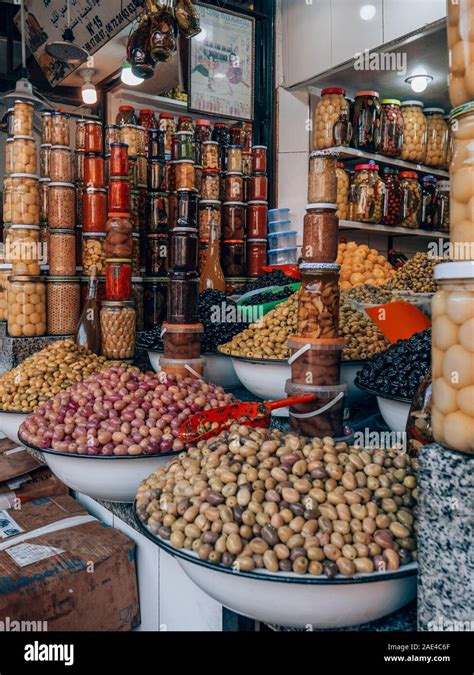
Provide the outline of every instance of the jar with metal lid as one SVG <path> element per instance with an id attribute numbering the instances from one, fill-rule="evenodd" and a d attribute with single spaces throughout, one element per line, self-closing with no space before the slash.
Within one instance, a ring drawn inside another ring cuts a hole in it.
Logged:
<path id="1" fill-rule="evenodd" d="M 80 282 L 78 278 L 66 276 L 49 276 L 47 279 L 47 333 L 50 335 L 60 336 L 73 335 L 76 330 L 80 315 L 80 301 L 81 297 Z"/>
<path id="2" fill-rule="evenodd" d="M 75 151 L 73 158 L 73 169 L 74 181 L 78 183 L 84 183 L 84 173 L 85 155 L 85 151 Z"/>
<path id="3" fill-rule="evenodd" d="M 260 277 L 264 272 L 263 267 L 267 265 L 267 239 L 247 239 L 246 260 L 247 276 L 252 277 Z"/>
<path id="4" fill-rule="evenodd" d="M 8 277 L 12 275 L 12 265 L 7 263 L 0 263 L 0 321 L 7 321 L 8 307 Z"/>
<path id="5" fill-rule="evenodd" d="M 216 141 L 210 140 L 212 141 L 204 141 L 202 144 L 202 162 L 203 170 L 210 169 L 215 170 L 219 170 L 220 166 L 219 153 L 219 143 Z"/>
<path id="6" fill-rule="evenodd" d="M 84 182 L 86 186 L 98 188 L 104 188 L 106 184 L 105 179 L 105 164 L 103 156 L 99 154 L 86 152 L 84 160 Z"/>
<path id="7" fill-rule="evenodd" d="M 75 190 L 73 183 L 54 182 L 49 183 L 48 198 L 48 221 L 50 229 L 74 229 L 76 221 Z"/>
<path id="8" fill-rule="evenodd" d="M 247 209 L 247 224 L 246 222 L 247 236 L 250 239 L 264 239 L 267 235 L 268 205 L 266 201 L 249 201 Z"/>
<path id="9" fill-rule="evenodd" d="M 127 149 L 128 149 L 125 143 L 119 142 L 112 142 L 110 145 L 109 172 L 109 177 L 123 177 L 128 176 L 129 170 L 129 165 Z"/>
<path id="10" fill-rule="evenodd" d="M 324 338 L 330 339 L 339 337 L 339 280 L 340 266 L 332 263 L 321 263 L 305 262 L 300 264 L 301 280 L 301 286 L 298 299 L 298 335 L 310 337 L 314 339 Z"/>
<path id="11" fill-rule="evenodd" d="M 199 278 L 197 273 L 192 272 L 188 273 L 170 273 L 168 286 L 167 317 L 167 322 L 175 324 L 189 324 L 198 323 Z"/>
<path id="12" fill-rule="evenodd" d="M 11 159 L 12 159 L 10 168 L 7 165 L 7 172 L 12 173 L 17 173 L 36 174 L 37 168 L 36 143 L 33 136 L 19 135 L 15 135 L 9 144 L 7 140 L 7 145 L 11 146 Z"/>
<path id="13" fill-rule="evenodd" d="M 129 219 L 129 214 L 122 213 L 120 214 L 110 214 L 105 227 L 106 232 L 105 249 L 105 254 L 106 258 L 123 259 L 131 259 L 132 255 L 132 224 Z"/>
<path id="14" fill-rule="evenodd" d="M 12 222 L 12 196 L 13 182 L 11 177 L 5 175 L 3 182 L 3 220 L 4 224 Z"/>
<path id="15" fill-rule="evenodd" d="M 76 183 L 75 193 L 76 215 L 76 227 L 82 227 L 83 219 L 83 197 L 85 189 L 83 183 Z"/>
<path id="16" fill-rule="evenodd" d="M 201 191 L 200 190 L 201 199 L 208 200 L 219 200 L 220 194 L 220 175 L 219 171 L 210 169 L 205 169 L 202 176 Z"/>
<path id="17" fill-rule="evenodd" d="M 169 158 L 171 154 L 172 137 L 176 130 L 176 125 L 175 120 L 173 114 L 164 112 L 159 114 L 159 128 L 164 132 L 165 136 L 165 151 Z"/>
<path id="18" fill-rule="evenodd" d="M 86 153 L 103 153 L 104 149 L 103 142 L 103 126 L 102 122 L 95 120 L 87 120 L 85 124 L 85 146 L 84 148 Z"/>
<path id="19" fill-rule="evenodd" d="M 7 318 L 9 335 L 16 337 L 32 337 L 46 335 L 46 298 L 44 278 L 39 276 L 13 275 L 8 278 L 8 314 Z"/>
<path id="20" fill-rule="evenodd" d="M 49 211 L 48 202 L 48 194 L 50 179 L 48 178 L 41 178 L 39 181 L 40 212 L 40 222 L 42 223 L 47 222 L 48 218 L 48 209 Z"/>
<path id="21" fill-rule="evenodd" d="M 338 143 L 336 140 L 336 132 L 342 121 L 349 125 L 350 111 L 349 104 L 345 98 L 346 90 L 341 88 L 334 87 L 323 89 L 321 93 L 321 98 L 315 109 L 313 123 L 313 145 L 316 150 L 330 148 L 336 145 L 348 145 L 352 134 L 352 128 L 346 130 L 345 134 L 338 133 Z"/>
<path id="22" fill-rule="evenodd" d="M 14 135 L 20 135 L 33 136 L 33 122 L 34 104 L 26 100 L 22 99 L 14 101 L 13 112 L 13 127 Z"/>
<path id="23" fill-rule="evenodd" d="M 108 300 L 121 301 L 125 301 L 132 300 L 132 263 L 131 259 L 123 258 L 111 258 L 106 260 L 105 270 L 106 284 L 106 296 Z"/>
<path id="24" fill-rule="evenodd" d="M 434 229 L 440 231 L 449 232 L 450 228 L 450 181 L 437 181 L 437 190 L 438 194 L 437 207 L 434 220 Z"/>
<path id="25" fill-rule="evenodd" d="M 353 140 L 355 148 L 376 152 L 380 143 L 380 139 L 382 116 L 382 108 L 379 101 L 379 93 L 375 91 L 360 91 L 355 96 L 353 112 Z"/>
<path id="26" fill-rule="evenodd" d="M 336 260 L 338 253 L 338 219 L 336 213 L 336 204 L 332 203 L 316 203 L 314 204 L 308 204 L 304 218 L 303 245 L 302 252 L 305 261 L 331 263 Z"/>
<path id="27" fill-rule="evenodd" d="M 452 191 L 451 195 L 450 238 L 455 250 L 454 257 L 457 258 L 456 247 L 461 249 L 474 243 L 474 230 L 473 226 L 474 218 L 474 101 L 455 108 L 451 113 L 451 130 L 453 137 L 453 154 L 450 168 Z"/>
<path id="28" fill-rule="evenodd" d="M 51 148 L 51 144 L 41 144 L 40 149 L 40 178 L 50 178 L 50 168 Z M 7 169 L 8 172 L 8 166 Z"/>
<path id="29" fill-rule="evenodd" d="M 5 242 L 5 258 L 7 262 L 12 264 L 12 275 L 40 275 L 40 269 L 39 225 L 23 225 L 13 224 L 8 229 Z"/>
<path id="30" fill-rule="evenodd" d="M 404 122 L 400 107 L 400 100 L 396 99 L 384 99 L 381 101 L 382 111 L 382 115 L 380 139 L 380 143 L 378 147 L 377 152 L 386 156 L 395 158 L 400 157 L 402 150 Z"/>
<path id="31" fill-rule="evenodd" d="M 108 206 L 108 212 L 110 213 L 119 212 L 117 213 L 129 212 L 130 208 L 130 197 L 131 193 L 130 182 L 127 178 L 114 178 L 109 179 Z"/>
<path id="32" fill-rule="evenodd" d="M 161 324 L 166 317 L 167 291 L 168 280 L 159 280 L 154 278 L 144 277 L 143 293 L 144 315 L 144 330 L 150 330 Z"/>
<path id="33" fill-rule="evenodd" d="M 86 119 L 80 119 L 76 120 L 75 129 L 75 151 L 85 151 L 86 139 Z"/>
<path id="34" fill-rule="evenodd" d="M 53 276 L 74 276 L 76 272 L 76 236 L 74 231 L 63 229 L 59 229 L 50 231 L 48 253 L 49 274 Z"/>
<path id="35" fill-rule="evenodd" d="M 268 179 L 266 174 L 260 173 L 262 174 L 253 174 L 250 179 L 250 201 L 266 201 L 268 197 Z M 237 198 L 236 194 L 238 190 L 234 190 L 234 195 L 230 198 L 230 191 L 228 197 L 228 192 L 226 187 L 226 200 L 233 199 L 238 201 L 243 200 L 245 196 L 242 190 L 242 198 Z"/>
<path id="36" fill-rule="evenodd" d="M 170 245 L 169 268 L 175 272 L 193 272 L 197 271 L 198 265 L 198 233 L 196 229 L 187 227 L 176 227 L 170 234 Z"/>
<path id="37" fill-rule="evenodd" d="M 243 186 L 244 186 L 242 173 L 233 173 L 227 172 L 225 179 L 225 192 L 224 190 L 225 201 L 231 201 L 242 202 L 244 198 Z M 266 187 L 259 183 L 258 187 L 255 187 L 255 193 L 260 195 L 253 198 L 257 199 L 264 198 L 260 196 L 263 192 L 266 196 Z M 260 179 L 263 175 L 253 177 Z"/>
<path id="38" fill-rule="evenodd" d="M 185 189 L 195 189 L 195 177 L 194 162 L 185 160 L 181 161 L 177 161 L 174 166 L 176 186 L 176 190 Z"/>
<path id="39" fill-rule="evenodd" d="M 166 193 L 149 192 L 147 196 L 147 212 L 146 227 L 147 233 L 158 233 L 165 234 L 168 230 L 168 206 Z"/>
<path id="40" fill-rule="evenodd" d="M 336 155 L 326 151 L 315 151 L 310 154 L 309 161 L 308 196 L 308 203 L 328 202 L 332 203 L 336 201 L 337 191 L 337 184 L 336 171 L 337 159 Z"/>
<path id="41" fill-rule="evenodd" d="M 162 192 L 166 192 L 167 186 L 166 165 L 164 161 L 160 160 L 150 160 L 148 163 L 148 176 L 147 178 L 148 190 Z"/>
<path id="42" fill-rule="evenodd" d="M 52 125 L 51 134 L 51 145 L 57 145 L 70 146 L 70 118 L 69 114 L 57 111 L 53 111 L 51 118 Z"/>
<path id="43" fill-rule="evenodd" d="M 39 225 L 40 219 L 40 209 L 39 186 L 38 176 L 20 173 L 20 174 L 10 174 L 11 186 L 11 214 L 4 213 L 5 222 L 12 222 L 16 224 L 20 224 Z M 7 215 L 11 215 L 11 219 L 7 219 Z"/>
<path id="44" fill-rule="evenodd" d="M 252 157 L 252 166 L 251 173 L 267 173 L 267 146 L 260 145 L 256 145 L 252 147 L 251 159 Z"/>
<path id="45" fill-rule="evenodd" d="M 105 252 L 105 233 L 95 233 L 83 232 L 82 239 L 82 266 L 85 275 L 90 276 L 92 269 L 95 266 L 97 274 L 100 275 L 105 272 L 105 261 L 106 257 Z"/>
<path id="46" fill-rule="evenodd" d="M 237 174 L 242 173 L 242 150 L 241 146 L 237 145 L 230 145 L 227 150 L 227 171 L 230 173 L 235 173 Z M 261 173 L 266 171 L 266 162 L 263 164 L 265 168 L 261 169 Z"/>
<path id="47" fill-rule="evenodd" d="M 230 201 L 223 204 L 222 215 L 222 236 L 223 240 L 238 240 L 240 241 L 245 239 L 245 206 L 243 202 Z"/>
<path id="48" fill-rule="evenodd" d="M 438 196 L 436 181 L 434 176 L 429 175 L 423 177 L 421 182 L 422 192 L 422 204 L 420 224 L 421 229 L 428 230 L 433 230 L 434 228 L 435 216 L 437 208 Z"/>
<path id="49" fill-rule="evenodd" d="M 388 226 L 399 226 L 402 219 L 403 213 L 403 193 L 400 185 L 399 174 L 398 170 L 386 166 L 383 171 L 382 178 L 385 185 L 385 193 L 383 209 L 383 214 L 381 220 L 381 224 Z"/>
<path id="50" fill-rule="evenodd" d="M 147 157 L 142 154 L 137 156 L 137 185 L 147 185 L 148 167 Z"/>
<path id="51" fill-rule="evenodd" d="M 158 160 L 165 161 L 165 134 L 163 130 L 158 128 L 153 128 L 148 131 L 148 136 L 149 140 L 148 147 L 148 156 L 149 160 Z"/>
<path id="52" fill-rule="evenodd" d="M 439 167 L 443 168 L 446 164 L 449 137 L 448 126 L 444 118 L 444 108 L 429 107 L 424 109 L 423 112 L 426 118 L 427 131 L 426 150 L 424 159 L 424 163 L 429 166 Z"/>
<path id="53" fill-rule="evenodd" d="M 385 186 L 378 173 L 379 166 L 375 164 L 360 164 L 355 166 L 355 171 L 354 184 L 355 188 L 353 196 L 355 201 L 354 208 L 354 213 L 355 219 L 363 222 L 374 223 L 379 223 L 382 217 L 385 194 Z"/>
<path id="54" fill-rule="evenodd" d="M 473 61 L 472 46 L 473 41 L 472 16 L 472 3 L 468 0 L 453 0 L 447 3 L 447 27 L 450 71 L 448 80 L 450 101 L 453 107 L 461 105 L 473 99 L 474 95 L 474 86 L 472 80 L 472 65 Z"/>
<path id="55" fill-rule="evenodd" d="M 194 152 L 193 147 L 194 135 L 192 131 L 180 131 L 176 134 L 177 142 L 177 153 L 176 160 L 194 160 Z"/>
<path id="56" fill-rule="evenodd" d="M 46 111 L 41 113 L 42 126 L 41 129 L 41 143 L 51 145 L 52 141 L 52 112 Z"/>
<path id="57" fill-rule="evenodd" d="M 221 202 L 216 200 L 201 200 L 199 203 L 199 213 L 198 217 L 199 227 L 199 238 L 207 240 L 210 238 L 210 234 L 211 226 L 215 225 L 219 232 L 221 231 Z"/>
<path id="58" fill-rule="evenodd" d="M 184 189 L 186 190 L 179 190 L 176 194 L 176 224 L 180 226 L 196 228 L 198 221 L 198 208 L 199 200 L 197 192 L 194 190 Z M 171 228 L 171 219 L 170 221 L 170 230 Z"/>
<path id="59" fill-rule="evenodd" d="M 222 252 L 221 256 L 222 260 L 222 267 L 225 277 L 242 277 L 245 273 L 245 241 L 241 240 L 224 240 L 222 244 Z"/>
<path id="60" fill-rule="evenodd" d="M 418 180 L 418 173 L 411 171 L 400 172 L 400 185 L 403 197 L 403 209 L 401 226 L 409 228 L 419 228 L 421 223 L 422 203 L 422 191 L 421 186 Z"/>
<path id="61" fill-rule="evenodd" d="M 474 411 L 473 400 L 474 366 L 474 260 L 461 262 L 448 262 L 437 265 L 434 273 L 439 289 L 432 300 L 432 399 L 431 422 L 435 441 L 453 450 L 471 454 L 474 453 Z"/>
<path id="62" fill-rule="evenodd" d="M 120 131 L 120 141 L 128 145 L 128 152 L 129 156 L 136 156 L 138 151 L 137 148 L 137 126 L 135 125 L 126 124 L 121 126 Z"/>
<path id="63" fill-rule="evenodd" d="M 336 215 L 341 220 L 346 220 L 348 215 L 349 189 L 349 184 L 350 182 L 349 173 L 345 170 L 343 162 L 338 162 L 336 166 L 336 173 L 337 191 L 336 202 L 337 208 Z"/>
<path id="64" fill-rule="evenodd" d="M 401 157 L 404 160 L 420 163 L 424 161 L 426 153 L 427 125 L 427 120 L 423 112 L 423 105 L 421 101 L 415 100 L 402 101 L 401 108 L 404 126 L 403 139 L 403 143 Z"/>
<path id="65" fill-rule="evenodd" d="M 52 145 L 50 152 L 50 177 L 53 182 L 58 182 L 73 183 L 73 171 L 71 155 L 71 149 L 67 146 Z"/>
<path id="66" fill-rule="evenodd" d="M 126 125 L 137 125 L 137 120 L 133 106 L 123 105 L 119 107 L 119 111 L 116 116 L 115 125 L 119 126 Z"/>
<path id="67" fill-rule="evenodd" d="M 147 234 L 145 237 L 145 248 L 146 274 L 150 276 L 163 276 L 167 274 L 168 268 L 168 235 L 152 234 Z"/>
<path id="68" fill-rule="evenodd" d="M 102 355 L 110 359 L 133 359 L 135 350 L 136 324 L 136 314 L 132 301 L 103 301 L 100 310 L 100 315 L 102 342 Z"/>

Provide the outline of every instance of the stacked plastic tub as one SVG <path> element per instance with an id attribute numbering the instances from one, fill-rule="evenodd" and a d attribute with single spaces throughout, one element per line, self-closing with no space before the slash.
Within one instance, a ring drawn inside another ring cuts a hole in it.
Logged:
<path id="1" fill-rule="evenodd" d="M 276 208 L 268 211 L 268 249 L 269 265 L 273 265 L 296 264 L 297 260 L 296 231 L 291 229 L 291 222 L 288 208 Z"/>
<path id="2" fill-rule="evenodd" d="M 297 332 L 288 343 L 291 351 L 290 363 L 292 375 L 285 388 L 289 396 L 300 394 L 314 394 L 315 401 L 290 407 L 290 423 L 293 430 L 307 437 L 342 437 L 345 400 L 347 386 L 340 384 L 340 371 L 344 339 L 339 338 L 339 282 L 340 266 L 336 264 L 338 244 L 338 219 L 336 215 L 336 184 L 335 175 L 336 165 L 333 156 L 324 154 L 320 156 L 321 167 L 327 175 L 334 171 L 334 180 L 321 182 L 319 190 L 315 191 L 313 185 L 310 195 L 318 200 L 308 205 L 304 223 L 302 259 L 300 263 L 301 283 L 298 300 Z"/>

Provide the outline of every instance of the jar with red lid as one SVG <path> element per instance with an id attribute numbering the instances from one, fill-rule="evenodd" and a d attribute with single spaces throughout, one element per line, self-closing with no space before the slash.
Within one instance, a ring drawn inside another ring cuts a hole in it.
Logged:
<path id="1" fill-rule="evenodd" d="M 379 99 L 379 93 L 375 91 L 361 91 L 356 94 L 355 99 L 353 113 L 353 123 L 354 133 L 353 137 L 354 147 L 372 152 L 376 152 L 380 143 L 380 139 L 382 116 L 382 108 Z"/>
<path id="2" fill-rule="evenodd" d="M 165 133 L 162 129 L 158 128 L 148 129 L 148 156 L 149 160 L 158 160 L 165 161 Z"/>
<path id="3" fill-rule="evenodd" d="M 199 198 L 197 192 L 193 190 L 179 190 L 176 194 L 177 201 L 176 206 L 177 206 L 176 215 L 176 223 L 180 226 L 195 228 L 197 227 Z"/>
<path id="4" fill-rule="evenodd" d="M 109 177 L 124 177 L 129 175 L 129 162 L 128 158 L 127 145 L 121 142 L 114 142 L 110 144 L 109 173 Z"/>
<path id="5" fill-rule="evenodd" d="M 87 120 L 85 123 L 85 141 L 84 148 L 86 153 L 90 152 L 99 153 L 103 153 L 103 126 L 102 122 L 94 120 Z"/>
<path id="6" fill-rule="evenodd" d="M 387 167 L 383 169 L 382 179 L 385 185 L 385 194 L 382 219 L 381 224 L 388 226 L 397 226 L 400 224 L 402 217 L 403 195 L 400 185 L 398 170 Z"/>
<path id="7" fill-rule="evenodd" d="M 132 255 L 132 225 L 130 221 L 130 217 L 128 213 L 118 213 L 114 214 L 110 214 L 106 224 L 105 256 L 108 258 L 124 258 L 131 259 Z"/>
<path id="8" fill-rule="evenodd" d="M 147 198 L 147 210 L 146 229 L 148 233 L 155 233 L 166 234 L 168 231 L 168 205 L 167 196 L 165 193 L 149 192 Z"/>
<path id="9" fill-rule="evenodd" d="M 252 173 L 267 173 L 267 147 L 262 145 L 257 145 L 252 147 Z"/>
<path id="10" fill-rule="evenodd" d="M 246 258 L 247 264 L 247 275 L 250 277 L 260 277 L 264 272 L 263 267 L 267 265 L 267 239 L 249 239 L 247 242 L 247 254 Z"/>
<path id="11" fill-rule="evenodd" d="M 84 160 L 84 181 L 85 185 L 98 188 L 105 187 L 105 164 L 103 156 L 96 153 L 86 152 Z"/>
<path id="12" fill-rule="evenodd" d="M 241 240 L 223 240 L 221 259 L 223 272 L 226 277 L 242 277 L 245 273 L 245 242 Z"/>
<path id="13" fill-rule="evenodd" d="M 244 240 L 245 236 L 245 206 L 243 202 L 226 202 L 223 204 L 222 219 L 222 236 L 224 240 Z"/>
<path id="14" fill-rule="evenodd" d="M 211 139 L 212 132 L 211 125 L 211 121 L 206 119 L 197 119 L 195 125 L 195 141 L 201 143 L 207 141 Z"/>
<path id="15" fill-rule="evenodd" d="M 227 171 L 230 173 L 242 173 L 242 169 L 243 165 L 242 160 L 242 149 L 240 145 L 230 145 L 227 150 Z"/>
<path id="16" fill-rule="evenodd" d="M 160 160 L 152 160 L 148 162 L 148 190 L 163 192 L 167 190 L 166 171 L 166 165 L 164 161 Z"/>
<path id="17" fill-rule="evenodd" d="M 235 201 L 239 202 L 243 201 L 244 197 L 244 188 L 243 173 L 227 173 L 225 177 L 225 190 L 224 188 L 225 201 Z"/>
<path id="18" fill-rule="evenodd" d="M 190 132 L 194 132 L 194 130 L 193 121 L 191 117 L 185 116 L 180 116 L 178 119 L 177 131 L 180 132 L 185 131 Z"/>
<path id="19" fill-rule="evenodd" d="M 313 145 L 315 150 L 321 150 L 333 147 L 339 145 L 348 145 L 351 139 L 352 133 L 352 128 L 350 122 L 350 108 L 349 103 L 346 98 L 346 90 L 342 88 L 333 87 L 322 89 L 320 100 L 314 111 L 313 128 Z"/>
<path id="20" fill-rule="evenodd" d="M 128 213 L 130 209 L 130 193 L 131 195 L 130 181 L 126 178 L 119 178 L 111 178 L 109 182 L 109 190 L 108 201 L 109 205 L 108 209 L 109 213 L 119 213 L 124 212 Z"/>
<path id="21" fill-rule="evenodd" d="M 356 220 L 371 223 L 379 223 L 382 217 L 385 194 L 385 186 L 378 172 L 379 166 L 375 164 L 360 164 L 355 166 L 354 189 L 350 194 L 350 199 L 356 200 L 352 212 Z"/>
<path id="22" fill-rule="evenodd" d="M 134 107 L 127 105 L 123 105 L 119 107 L 119 111 L 116 117 L 116 126 L 129 125 L 137 125 L 137 119 L 135 115 Z"/>
<path id="23" fill-rule="evenodd" d="M 105 265 L 105 273 L 106 295 L 107 300 L 127 301 L 132 299 L 132 264 L 130 259 L 122 258 L 107 259 Z"/>
<path id="24" fill-rule="evenodd" d="M 198 234 L 196 229 L 187 227 L 176 227 L 170 234 L 170 245 L 169 268 L 175 272 L 196 272 L 198 268 Z"/>
<path id="25" fill-rule="evenodd" d="M 250 185 L 250 201 L 266 201 L 268 197 L 268 179 L 266 174 L 255 174 L 251 176 Z"/>
<path id="26" fill-rule="evenodd" d="M 107 192 L 105 188 L 86 187 L 83 192 L 82 202 L 83 206 L 82 213 L 82 221 L 84 232 L 105 232 L 105 228 L 107 219 L 108 206 L 107 201 Z"/>
<path id="27" fill-rule="evenodd" d="M 400 106 L 400 100 L 396 99 L 384 99 L 381 101 L 382 113 L 380 143 L 378 147 L 377 152 L 386 156 L 395 158 L 400 157 L 402 150 L 404 121 Z"/>
<path id="28" fill-rule="evenodd" d="M 247 237 L 250 239 L 262 239 L 267 236 L 268 204 L 266 201 L 249 201 L 247 208 Z"/>
<path id="29" fill-rule="evenodd" d="M 160 234 L 146 234 L 145 239 L 146 265 L 146 274 L 150 276 L 165 276 L 168 271 L 168 236 Z"/>
<path id="30" fill-rule="evenodd" d="M 156 128 L 157 124 L 156 118 L 153 110 L 149 109 L 143 109 L 139 111 L 138 125 L 144 128 L 146 132 L 147 144 L 148 146 L 148 133 L 150 129 Z"/>

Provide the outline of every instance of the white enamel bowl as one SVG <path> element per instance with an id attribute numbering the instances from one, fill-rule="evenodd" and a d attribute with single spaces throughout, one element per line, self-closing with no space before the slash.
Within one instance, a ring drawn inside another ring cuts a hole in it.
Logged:
<path id="1" fill-rule="evenodd" d="M 200 560 L 195 553 L 173 548 L 169 543 L 152 535 L 137 517 L 141 530 L 169 554 L 175 557 L 183 570 L 198 587 L 222 605 L 237 613 L 265 623 L 298 628 L 309 626 L 320 629 L 330 629 L 359 625 L 382 618 L 396 611 L 416 597 L 416 563 L 411 563 L 394 572 L 382 572 L 359 575 L 349 578 L 338 575 L 335 579 L 305 575 L 274 573 L 260 570 L 256 572 L 237 572 L 225 567 Z"/>
<path id="2" fill-rule="evenodd" d="M 237 375 L 243 387 L 259 398 L 265 400 L 276 400 L 286 398 L 285 385 L 287 379 L 291 378 L 291 368 L 286 360 L 275 360 L 253 359 L 232 356 L 232 361 Z M 273 411 L 274 416 L 281 416 L 288 417 L 288 408 Z"/>
<path id="3" fill-rule="evenodd" d="M 21 445 L 18 435 L 19 427 L 29 413 L 25 412 L 18 412 L 0 411 L 0 430 L 8 439 Z"/>
<path id="4" fill-rule="evenodd" d="M 411 403 L 409 402 L 377 396 L 377 401 L 380 412 L 385 422 L 391 431 L 400 432 L 404 432 L 406 429 Z"/>
<path id="5" fill-rule="evenodd" d="M 240 386 L 240 381 L 236 374 L 232 360 L 230 357 L 223 354 L 202 354 L 205 359 L 204 377 L 210 382 L 226 389 L 233 389 Z M 155 372 L 161 372 L 160 358 L 164 356 L 162 352 L 148 351 L 150 362 Z"/>

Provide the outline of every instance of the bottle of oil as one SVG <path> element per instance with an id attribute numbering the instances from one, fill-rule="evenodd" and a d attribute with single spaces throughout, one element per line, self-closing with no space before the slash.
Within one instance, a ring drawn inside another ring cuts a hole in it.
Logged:
<path id="1" fill-rule="evenodd" d="M 83 346 L 95 354 L 100 355 L 101 349 L 101 337 L 99 307 L 97 297 L 98 284 L 97 271 L 94 265 L 91 270 L 88 287 L 88 292 L 75 334 L 75 341 L 78 346 Z"/>
<path id="2" fill-rule="evenodd" d="M 209 241 L 205 263 L 200 278 L 200 293 L 210 289 L 224 292 L 226 287 L 225 279 L 220 260 L 220 229 L 217 223 L 212 222 L 210 226 Z"/>

